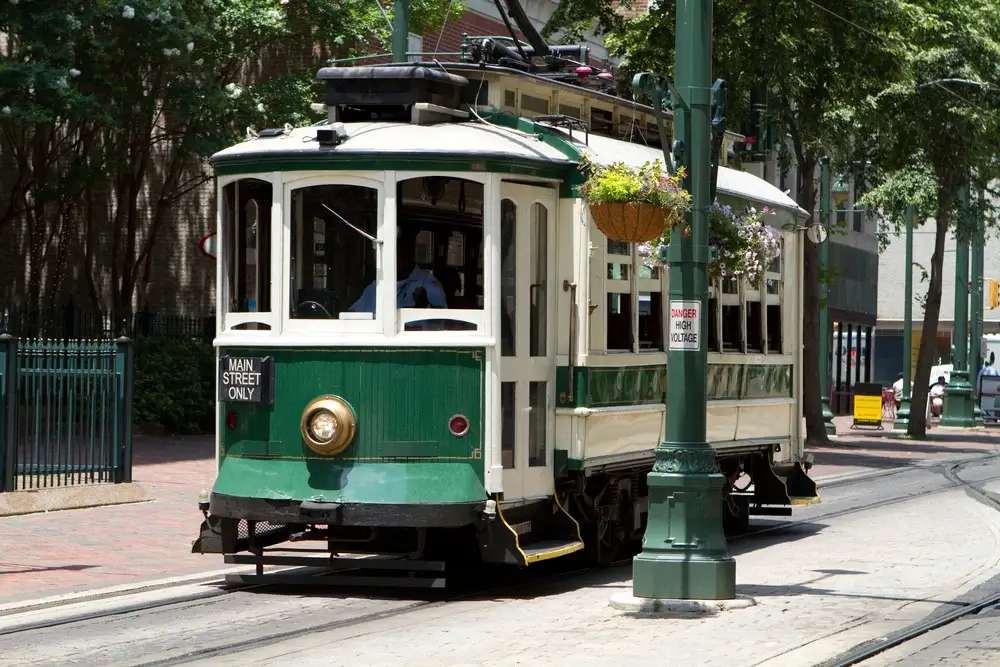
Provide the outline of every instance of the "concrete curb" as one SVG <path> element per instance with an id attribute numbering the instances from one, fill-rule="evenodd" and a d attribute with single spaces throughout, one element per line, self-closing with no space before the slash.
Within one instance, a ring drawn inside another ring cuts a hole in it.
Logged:
<path id="1" fill-rule="evenodd" d="M 199 584 L 203 585 L 223 582 L 226 575 L 239 573 L 248 571 L 246 566 L 203 571 L 171 577 L 155 579 L 64 593 L 42 597 L 8 601 L 0 600 L 0 618 L 13 614 L 68 605 L 127 596 L 159 590 L 170 589 Z"/>
<path id="2" fill-rule="evenodd" d="M 94 484 L 26 490 L 0 493 L 0 517 L 6 517 L 64 510 L 145 502 L 153 499 L 144 487 L 135 483 L 123 483 L 121 484 Z"/>
<path id="3" fill-rule="evenodd" d="M 724 611 L 729 611 L 748 608 L 757 604 L 756 600 L 750 596 L 738 595 L 735 599 L 723 600 L 688 600 L 645 598 L 638 598 L 626 593 L 621 593 L 611 597 L 610 606 L 616 610 L 634 613 L 653 614 L 714 614 Z"/>

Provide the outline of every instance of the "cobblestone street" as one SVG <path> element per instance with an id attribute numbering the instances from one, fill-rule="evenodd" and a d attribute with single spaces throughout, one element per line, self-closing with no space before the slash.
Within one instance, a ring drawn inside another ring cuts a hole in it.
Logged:
<path id="1" fill-rule="evenodd" d="M 611 595 L 631 589 L 630 566 L 586 574 L 572 582 L 544 583 L 523 591 L 417 609 L 399 616 L 357 624 L 335 623 L 333 629 L 191 663 L 210 665 L 326 665 L 332 650 L 342 665 L 478 665 L 485 654 L 494 665 L 559 664 L 570 658 L 575 665 L 659 665 L 666 654 L 676 666 L 743 663 L 773 667 L 811 667 L 874 638 L 887 635 L 989 590 L 1000 566 L 1000 513 L 945 484 L 942 463 L 981 458 L 997 451 L 993 431 L 936 431 L 924 442 L 844 430 L 830 447 L 814 448 L 811 474 L 820 484 L 822 504 L 796 508 L 789 527 L 777 519 L 754 518 L 753 527 L 775 529 L 729 543 L 737 562 L 738 593 L 756 598 L 755 607 L 706 617 L 648 618 L 615 611 L 607 605 Z M 158 439 L 137 439 L 135 480 L 149 488 L 153 502 L 1 518 L 0 534 L 17 545 L 0 560 L 0 603 L 56 594 L 222 569 L 221 558 L 188 553 L 201 517 L 194 503 L 198 489 L 210 486 L 214 463 L 210 438 Z M 145 615 L 122 616 L 113 629 L 98 622 L 76 626 L 61 645 L 41 634 L 0 638 L 0 665 L 32 665 L 129 663 L 125 655 L 174 654 L 218 640 L 246 641 L 291 625 L 308 608 L 311 619 L 363 617 L 380 609 L 406 609 L 409 601 L 331 593 L 308 596 L 247 592 Z M 862 664 L 975 666 L 997 664 L 998 619 L 980 615 L 948 626 Z M 242 619 L 228 638 L 206 634 L 217 617 Z M 997 466 L 984 460 L 975 479 L 991 480 L 998 475 Z M 719 646 L 719 636 L 754 636 L 754 643 Z M 80 530 L 82 520 L 93 521 L 93 531 Z"/>

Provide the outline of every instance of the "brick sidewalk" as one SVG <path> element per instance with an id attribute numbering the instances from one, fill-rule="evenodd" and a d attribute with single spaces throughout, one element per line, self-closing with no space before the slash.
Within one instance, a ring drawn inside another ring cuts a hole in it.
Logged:
<path id="1" fill-rule="evenodd" d="M 190 554 L 190 548 L 202 520 L 196 504 L 199 490 L 210 489 L 215 475 L 213 436 L 173 438 L 135 436 L 133 480 L 148 489 L 151 502 L 73 510 L 0 518 L 0 599 L 5 601 L 136 582 L 148 579 L 188 574 L 225 567 L 220 556 Z"/>
<path id="2" fill-rule="evenodd" d="M 929 430 L 927 440 L 913 440 L 891 431 L 891 424 L 887 423 L 882 431 L 867 429 L 850 429 L 851 416 L 838 416 L 833 420 L 837 430 L 837 437 L 833 439 L 831 447 L 808 447 L 806 452 L 814 456 L 813 466 L 808 475 L 814 479 L 819 479 L 914 465 L 938 459 L 952 459 L 966 455 L 974 456 L 1000 451 L 1000 428 L 992 427 L 973 429 L 945 429 L 938 427 Z"/>

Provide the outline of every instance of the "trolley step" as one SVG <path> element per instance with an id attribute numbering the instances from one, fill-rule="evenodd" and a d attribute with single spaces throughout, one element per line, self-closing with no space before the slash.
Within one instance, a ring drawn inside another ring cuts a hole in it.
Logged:
<path id="1" fill-rule="evenodd" d="M 584 543 L 579 540 L 545 540 L 533 544 L 521 546 L 521 549 L 524 554 L 525 560 L 527 564 L 538 562 L 571 554 L 584 549 Z"/>

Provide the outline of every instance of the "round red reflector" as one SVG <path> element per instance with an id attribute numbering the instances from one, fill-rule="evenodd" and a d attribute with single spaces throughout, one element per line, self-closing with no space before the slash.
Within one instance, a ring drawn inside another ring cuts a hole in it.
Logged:
<path id="1" fill-rule="evenodd" d="M 231 430 L 235 430 L 237 423 L 237 416 L 235 412 L 231 411 L 227 413 L 227 427 Z"/>
<path id="2" fill-rule="evenodd" d="M 455 436 L 463 436 L 469 431 L 469 423 L 467 418 L 462 415 L 454 415 L 449 421 L 449 431 Z"/>

